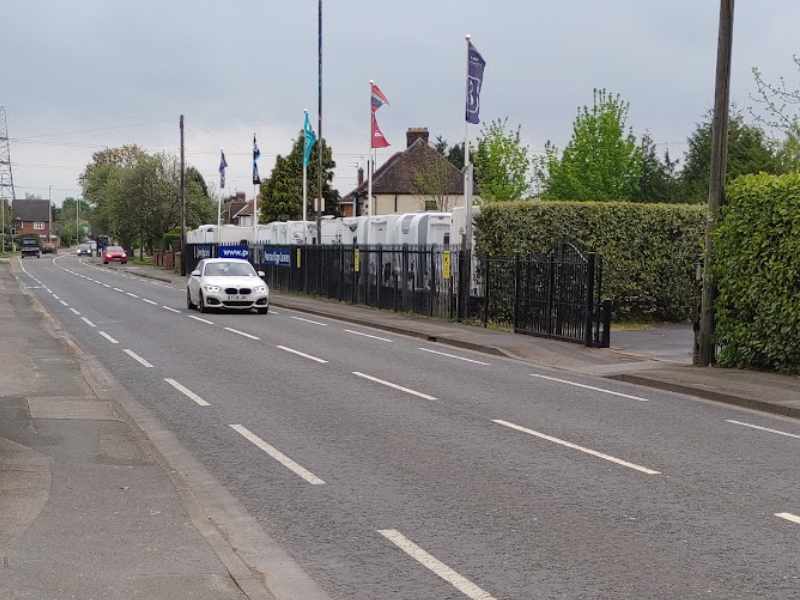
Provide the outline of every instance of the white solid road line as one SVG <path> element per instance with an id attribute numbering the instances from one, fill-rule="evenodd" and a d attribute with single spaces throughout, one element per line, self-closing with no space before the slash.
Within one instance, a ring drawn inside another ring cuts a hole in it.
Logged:
<path id="1" fill-rule="evenodd" d="M 158 306 L 157 305 L 157 302 L 154 301 L 146 298 L 142 298 L 142 301 L 149 304 Z"/>
<path id="2" fill-rule="evenodd" d="M 316 321 L 301 317 L 295 316 L 293 316 L 290 318 L 304 322 L 321 326 L 328 326 L 328 324 Z"/>
<path id="3" fill-rule="evenodd" d="M 420 347 L 417 349 L 426 352 L 459 360 L 480 365 L 486 366 L 490 366 L 490 363 L 488 363 L 456 355 L 443 352 L 425 348 Z"/>
<path id="4" fill-rule="evenodd" d="M 277 348 L 282 350 L 308 359 L 322 364 L 327 364 L 328 361 L 293 349 L 282 345 L 278 345 Z"/>
<path id="5" fill-rule="evenodd" d="M 383 537 L 390 541 L 412 558 L 458 590 L 472 600 L 496 600 L 491 595 L 437 559 L 395 529 L 377 530 Z"/>
<path id="6" fill-rule="evenodd" d="M 188 315 L 188 318 L 204 323 L 209 325 L 213 325 L 215 324 L 211 321 L 194 315 Z"/>
<path id="7" fill-rule="evenodd" d="M 81 317 L 82 321 L 83 321 L 88 325 L 93 328 L 97 326 L 91 321 L 85 317 Z"/>
<path id="8" fill-rule="evenodd" d="M 391 339 L 373 335 L 358 331 L 354 330 L 345 329 L 344 331 L 351 334 L 360 336 L 381 341 L 390 343 L 394 342 Z"/>
<path id="9" fill-rule="evenodd" d="M 785 513 L 775 513 L 774 516 L 781 518 L 796 524 L 800 524 L 800 516 L 790 513 L 783 512 Z"/>
<path id="10" fill-rule="evenodd" d="M 780 435 L 797 439 L 800 439 L 800 435 L 790 433 L 761 426 L 751 424 L 734 420 L 727 419 L 726 422 L 758 430 Z"/>
<path id="11" fill-rule="evenodd" d="M 210 404 L 204 400 L 198 395 L 193 392 L 175 380 L 170 378 L 165 378 L 165 381 L 177 390 L 185 395 L 197 404 L 202 407 L 210 406 Z"/>
<path id="12" fill-rule="evenodd" d="M 143 358 L 131 350 L 129 349 L 122 350 L 129 356 L 138 362 L 143 366 L 147 368 L 153 368 L 153 365 Z"/>
<path id="13" fill-rule="evenodd" d="M 162 305 L 161 309 L 162 308 L 166 310 L 174 313 L 181 314 L 181 311 L 165 305 Z"/>
<path id="14" fill-rule="evenodd" d="M 436 397 L 419 392 L 369 375 L 359 372 L 353 372 L 353 374 L 357 376 L 394 389 L 429 400 L 437 400 Z"/>
<path id="15" fill-rule="evenodd" d="M 265 452 L 274 459 L 303 479 L 313 485 L 321 485 L 325 483 L 324 481 L 309 471 L 269 444 L 245 427 L 239 424 L 231 424 L 230 427 L 236 431 L 256 446 Z"/>
<path id="16" fill-rule="evenodd" d="M 623 466 L 630 468 L 649 475 L 657 475 L 661 472 L 626 461 L 617 458 L 549 435 L 535 431 L 513 423 L 495 418 L 492 422 L 563 446 L 564 446 L 608 461 Z"/>
<path id="17" fill-rule="evenodd" d="M 114 338 L 110 336 L 110 335 L 103 331 L 98 331 L 99 334 L 113 344 L 117 344 L 120 342 Z"/>
<path id="18" fill-rule="evenodd" d="M 532 374 L 530 376 L 577 387 L 616 396 L 634 400 L 641 402 L 647 402 L 650 400 L 640 397 L 626 394 L 606 389 L 583 384 L 571 381 L 561 379 L 538 374 Z"/>
<path id="19" fill-rule="evenodd" d="M 224 327 L 224 329 L 228 331 L 247 338 L 254 340 L 260 340 L 260 338 L 254 335 L 229 327 Z"/>
<path id="20" fill-rule="evenodd" d="M 79 316 L 82 314 L 79 311 L 74 308 L 70 308 L 71 312 L 77 316 Z"/>

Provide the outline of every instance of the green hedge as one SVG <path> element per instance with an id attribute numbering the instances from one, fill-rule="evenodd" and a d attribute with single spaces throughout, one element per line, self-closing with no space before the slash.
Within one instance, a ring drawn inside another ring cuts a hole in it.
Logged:
<path id="1" fill-rule="evenodd" d="M 777 176 L 762 174 L 738 178 L 729 187 L 720 225 L 715 236 L 715 270 L 719 291 L 717 302 L 717 339 L 721 349 L 720 362 L 725 366 L 753 367 L 800 373 L 800 174 Z"/>
<path id="2" fill-rule="evenodd" d="M 577 240 L 586 248 L 597 251 L 604 259 L 603 296 L 614 301 L 615 319 L 644 319 L 680 321 L 695 317 L 698 308 L 700 287 L 695 280 L 696 266 L 702 255 L 706 211 L 701 205 L 647 204 L 620 202 L 534 202 L 484 203 L 476 220 L 476 244 L 478 252 L 495 256 L 509 256 L 515 253 L 546 252 L 560 239 L 567 238 Z"/>

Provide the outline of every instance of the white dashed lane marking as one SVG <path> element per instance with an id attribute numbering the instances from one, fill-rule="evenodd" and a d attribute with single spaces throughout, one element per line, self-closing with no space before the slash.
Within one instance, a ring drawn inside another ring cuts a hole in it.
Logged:
<path id="1" fill-rule="evenodd" d="M 170 385 L 193 401 L 200 406 L 205 407 L 210 406 L 210 404 L 198 395 L 187 388 L 175 380 L 170 378 L 165 378 L 165 381 Z"/>
<path id="2" fill-rule="evenodd" d="M 649 400 L 644 398 L 597 387 L 562 379 L 538 374 L 533 374 L 530 376 L 550 381 L 564 384 L 580 388 L 615 396 L 635 400 L 641 402 L 648 402 Z"/>
<path id="3" fill-rule="evenodd" d="M 292 316 L 291 318 L 299 321 L 311 324 L 319 325 L 327 328 L 328 324 L 301 317 L 296 316 Z"/>
<path id="4" fill-rule="evenodd" d="M 409 394 L 428 400 L 437 400 L 436 397 L 413 390 L 375 377 L 359 372 L 351 372 L 355 375 L 359 377 L 403 392 Z"/>
<path id="5" fill-rule="evenodd" d="M 103 331 L 98 331 L 99 335 L 100 335 L 113 344 L 117 344 L 120 342 L 105 332 Z"/>
<path id="6" fill-rule="evenodd" d="M 265 441 L 245 427 L 240 424 L 231 424 L 230 427 L 288 469 L 312 485 L 321 485 L 325 483 L 324 481 Z"/>
<path id="7" fill-rule="evenodd" d="M 289 353 L 297 355 L 321 364 L 327 364 L 328 361 L 299 351 L 282 345 L 278 345 L 277 348 Z"/>
<path id="8" fill-rule="evenodd" d="M 137 354 L 129 349 L 122 350 L 130 357 L 135 360 L 143 366 L 147 368 L 153 368 L 153 365 L 142 357 Z"/>

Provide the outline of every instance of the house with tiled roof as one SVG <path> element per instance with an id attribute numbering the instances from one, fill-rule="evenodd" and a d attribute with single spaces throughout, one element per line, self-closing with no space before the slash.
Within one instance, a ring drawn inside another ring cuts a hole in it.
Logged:
<path id="1" fill-rule="evenodd" d="M 51 204 L 49 200 L 45 199 L 39 199 L 27 198 L 25 199 L 14 199 L 12 206 L 12 210 L 14 217 L 14 225 L 16 229 L 16 235 L 38 235 L 43 241 L 47 240 L 50 234 L 50 226 L 52 219 L 50 214 Z"/>
<path id="2" fill-rule="evenodd" d="M 373 199 L 376 215 L 430 211 L 449 211 L 456 207 L 463 206 L 464 182 L 462 172 L 429 144 L 429 132 L 427 128 L 409 128 L 406 135 L 407 145 L 405 150 L 395 153 L 373 173 Z M 368 214 L 368 182 L 359 178 L 359 185 L 340 201 L 340 210 L 343 216 L 352 216 L 356 208 L 358 215 Z"/>

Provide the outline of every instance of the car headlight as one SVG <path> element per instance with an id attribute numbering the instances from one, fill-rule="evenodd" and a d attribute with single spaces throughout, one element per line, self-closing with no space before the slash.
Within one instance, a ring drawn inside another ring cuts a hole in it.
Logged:
<path id="1" fill-rule="evenodd" d="M 214 293 L 216 293 L 220 291 L 220 286 L 207 285 L 203 287 L 207 292 Z"/>
<path id="2" fill-rule="evenodd" d="M 255 292 L 258 294 L 263 294 L 267 292 L 267 290 L 266 286 L 255 287 Z"/>

